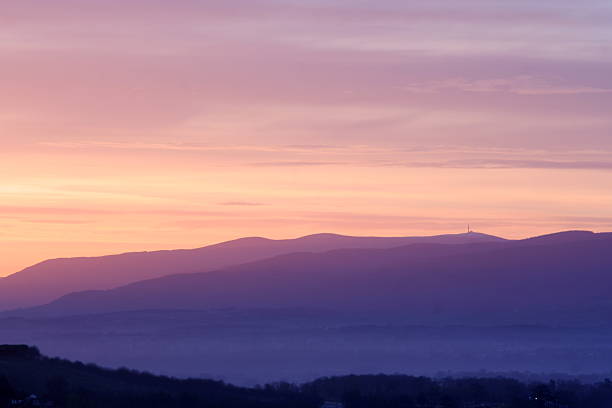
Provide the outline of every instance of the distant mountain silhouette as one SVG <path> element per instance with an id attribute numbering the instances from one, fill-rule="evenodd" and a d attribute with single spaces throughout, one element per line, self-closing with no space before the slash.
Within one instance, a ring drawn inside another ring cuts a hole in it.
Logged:
<path id="1" fill-rule="evenodd" d="M 275 240 L 260 238 L 243 238 L 197 249 L 131 253 L 99 257 L 56 259 L 44 261 L 5 278 L 0 278 L 0 310 L 32 306 L 49 302 L 65 294 L 77 291 L 109 289 L 142 280 L 160 277 L 172 274 L 209 271 L 229 266 L 263 259 L 290 252 L 309 251 L 317 252 L 343 248 L 389 248 L 414 243 L 434 243 L 457 244 L 475 242 L 486 242 L 503 241 L 502 238 L 476 233 L 423 237 L 354 237 L 331 234 L 318 234 L 295 239 Z"/>
<path id="2" fill-rule="evenodd" d="M 566 231 L 529 238 L 523 241 L 527 242 L 544 243 L 562 243 L 573 242 L 592 239 L 599 235 L 591 231 L 582 231 L 577 230 L 573 231 Z"/>
<path id="3" fill-rule="evenodd" d="M 135 283 L 108 291 L 92 291 L 70 294 L 44 306 L 12 313 L 16 315 L 56 315 L 147 309 L 196 309 L 229 307 L 264 308 L 316 307 L 343 311 L 392 315 L 412 321 L 482 323 L 608 323 L 612 313 L 612 234 L 587 234 L 578 232 L 557 234 L 518 241 L 500 241 L 452 245 L 424 243 L 384 249 L 342 249 L 319 253 L 292 253 L 212 272 L 174 275 Z"/>

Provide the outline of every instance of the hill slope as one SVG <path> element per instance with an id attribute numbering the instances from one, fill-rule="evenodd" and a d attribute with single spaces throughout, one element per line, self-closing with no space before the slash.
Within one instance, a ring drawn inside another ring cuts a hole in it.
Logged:
<path id="1" fill-rule="evenodd" d="M 5 278 L 0 278 L 0 310 L 38 305 L 49 302 L 65 294 L 76 291 L 108 289 L 138 281 L 178 273 L 202 272 L 253 261 L 291 252 L 304 251 L 325 251 L 341 248 L 387 248 L 414 243 L 456 243 L 502 241 L 503 239 L 483 234 L 472 233 L 426 237 L 353 237 L 330 234 L 318 234 L 295 239 L 273 240 L 262 238 L 245 238 L 191 250 L 178 250 L 134 253 L 90 258 L 72 258 L 48 260 Z"/>
<path id="2" fill-rule="evenodd" d="M 349 408 L 428 407 L 522 407 L 567 406 L 587 408 L 608 408 L 612 400 L 612 387 L 609 380 L 596 383 L 584 383 L 559 379 L 547 383 L 537 382 L 522 382 L 513 378 L 495 377 L 432 378 L 401 375 L 352 375 L 321 378 L 301 385 L 285 383 L 270 384 L 260 388 L 241 388 L 214 381 L 193 379 L 181 380 L 122 369 L 110 370 L 83 363 L 47 358 L 38 354 L 36 349 L 30 349 L 30 355 L 4 355 L 2 349 L 15 349 L 15 346 L 0 346 L 0 406 L 41 406 L 105 408 L 143 407 L 152 408 L 261 408 L 312 408 L 321 406 L 324 400 L 341 401 Z M 27 403 L 16 405 L 9 401 L 26 399 Z"/>
<path id="3" fill-rule="evenodd" d="M 0 346 L 0 405 L 4 406 L 6 398 L 17 399 L 32 394 L 42 397 L 43 401 L 52 401 L 56 406 L 77 407 L 182 407 L 285 407 L 289 406 L 302 407 L 313 407 L 318 406 L 316 398 L 300 395 L 296 392 L 283 393 L 272 390 L 259 390 L 236 387 L 212 380 L 181 380 L 123 369 L 117 370 L 104 369 L 93 365 L 48 358 L 39 354 L 37 349 L 24 346 L 5 346 Z M 2 350 L 16 350 L 20 351 L 12 355 Z M 22 349 L 28 350 L 27 356 L 23 354 Z"/>
<path id="4" fill-rule="evenodd" d="M 572 239 L 572 232 L 522 241 L 456 245 L 418 244 L 388 249 L 345 249 L 319 253 L 294 253 L 207 273 L 182 274 L 144 281 L 107 291 L 93 291 L 69 294 L 45 306 L 11 313 L 15 315 L 56 315 L 146 309 L 195 309 L 233 307 L 254 308 L 305 308 L 314 307 L 353 312 L 367 312 L 391 314 L 414 321 L 440 321 L 466 323 L 504 322 L 508 323 L 607 322 L 612 312 L 612 234 L 590 234 L 586 240 L 579 233 Z"/>

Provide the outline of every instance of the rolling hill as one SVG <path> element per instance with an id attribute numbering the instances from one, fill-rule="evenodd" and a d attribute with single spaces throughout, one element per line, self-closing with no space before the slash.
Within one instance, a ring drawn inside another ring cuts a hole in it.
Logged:
<path id="1" fill-rule="evenodd" d="M 90 258 L 72 258 L 48 260 L 23 270 L 0 280 L 0 310 L 31 306 L 47 303 L 67 293 L 86 290 L 104 290 L 138 281 L 179 273 L 203 272 L 292 252 L 305 251 L 326 251 L 341 248 L 387 248 L 414 243 L 457 243 L 502 241 L 504 239 L 484 234 L 471 233 L 425 237 L 354 237 L 331 234 L 317 234 L 295 239 L 275 240 L 254 237 L 235 240 L 196 249 L 132 253 Z"/>
<path id="2" fill-rule="evenodd" d="M 8 406 L 10 400 L 23 400 L 22 404 L 9 406 L 27 407 L 40 406 L 83 407 L 185 407 L 189 406 L 206 407 L 317 407 L 320 403 L 317 397 L 301 395 L 296 392 L 284 393 L 271 389 L 261 390 L 242 388 L 216 381 L 200 379 L 186 379 L 182 380 L 125 369 L 115 370 L 106 369 L 93 365 L 42 356 L 36 348 L 23 345 L 0 345 L 0 406 Z"/>
<path id="3" fill-rule="evenodd" d="M 135 283 L 111 290 L 72 293 L 44 306 L 11 312 L 7 315 L 61 315 L 149 309 L 199 309 L 233 307 L 242 308 L 307 308 L 312 307 L 358 313 L 382 313 L 415 322 L 496 323 L 608 323 L 612 311 L 612 234 L 586 234 L 578 232 L 569 232 L 520 241 L 505 241 L 452 245 L 438 244 L 415 244 L 383 249 L 342 249 L 319 253 L 307 252 L 293 253 L 206 273 L 179 274 Z"/>
<path id="4" fill-rule="evenodd" d="M 609 380 L 586 383 L 577 380 L 552 377 L 555 381 L 546 382 L 489 375 L 434 378 L 403 375 L 348 375 L 319 378 L 303 384 L 280 382 L 254 388 L 238 387 L 221 382 L 203 379 L 176 379 L 123 368 L 116 370 L 102 368 L 95 365 L 44 357 L 36 348 L 23 345 L 0 345 L 0 406 L 32 407 L 151 408 L 231 408 L 235 407 L 248 408 L 311 408 L 325 406 L 324 401 L 342 401 L 342 405 L 350 408 L 425 407 L 455 407 L 459 408 L 482 407 L 559 407 L 608 408 L 612 400 L 612 387 Z"/>

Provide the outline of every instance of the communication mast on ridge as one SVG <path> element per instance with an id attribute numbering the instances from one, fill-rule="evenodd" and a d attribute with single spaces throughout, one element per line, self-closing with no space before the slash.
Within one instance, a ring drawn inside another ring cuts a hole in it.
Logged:
<path id="1" fill-rule="evenodd" d="M 471 233 L 472 232 L 470 226 L 470 224 L 468 224 L 467 227 L 467 233 Z"/>

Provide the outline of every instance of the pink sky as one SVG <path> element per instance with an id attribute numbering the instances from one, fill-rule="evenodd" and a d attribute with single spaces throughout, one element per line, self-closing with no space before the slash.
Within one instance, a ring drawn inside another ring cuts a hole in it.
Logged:
<path id="1" fill-rule="evenodd" d="M 264 0 L 106 1 L 60 0 L 49 2 L 22 0 L 3 5 L 0 22 L 0 275 L 7 275 L 44 258 L 104 254 L 123 251 L 199 246 L 242 236 L 294 237 L 321 231 L 360 235 L 420 235 L 463 231 L 468 221 L 479 231 L 515 238 L 567 229 L 612 230 L 612 7 L 609 1 L 534 1 Z"/>

